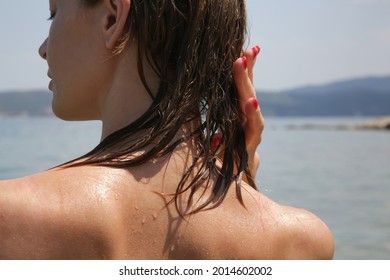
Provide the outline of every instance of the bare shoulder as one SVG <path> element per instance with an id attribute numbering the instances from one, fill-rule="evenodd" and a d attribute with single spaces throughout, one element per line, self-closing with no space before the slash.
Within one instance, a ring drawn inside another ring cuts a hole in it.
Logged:
<path id="1" fill-rule="evenodd" d="M 214 210 L 207 211 L 192 220 L 197 220 L 195 233 L 191 240 L 198 240 L 197 247 L 202 244 L 205 249 L 210 248 L 209 255 L 215 258 L 242 259 L 332 259 L 334 247 L 332 234 L 324 222 L 311 212 L 301 209 L 281 205 L 273 201 L 261 193 L 244 184 L 242 191 L 244 205 L 238 202 L 234 188 L 219 207 Z M 219 226 L 216 228 L 216 220 Z"/>
<path id="2" fill-rule="evenodd" d="M 332 233 L 326 224 L 318 217 L 314 214 L 304 209 L 295 208 L 287 206 L 279 205 L 275 203 L 274 208 L 275 214 L 278 219 L 280 252 L 283 252 L 281 258 L 292 259 L 332 259 L 334 252 L 334 242 Z"/>
<path id="3" fill-rule="evenodd" d="M 109 212 L 104 208 L 112 207 L 109 201 L 111 195 L 103 185 L 95 183 L 89 171 L 69 169 L 65 171 L 58 170 L 40 173 L 32 176 L 14 180 L 0 181 L 0 249 L 0 259 L 65 259 L 69 258 L 92 259 L 108 257 L 105 248 L 108 241 L 112 238 L 107 230 L 107 225 L 101 221 L 106 221 L 103 214 Z"/>
<path id="4" fill-rule="evenodd" d="M 264 195 L 253 190 L 249 190 L 250 196 L 255 203 L 252 203 L 253 212 L 259 213 L 255 218 L 255 222 L 257 226 L 267 231 L 268 235 L 266 235 L 272 244 L 268 257 L 276 259 L 332 259 L 334 252 L 334 242 L 332 234 L 327 225 L 318 217 L 314 214 L 304 209 L 296 208 L 279 204 L 273 201 Z M 264 224 L 268 225 L 265 228 Z"/>

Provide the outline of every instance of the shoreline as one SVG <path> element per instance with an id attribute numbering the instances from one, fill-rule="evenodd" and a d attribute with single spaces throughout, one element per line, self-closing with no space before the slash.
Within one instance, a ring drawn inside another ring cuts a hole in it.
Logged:
<path id="1" fill-rule="evenodd" d="M 286 128 L 294 130 L 298 129 L 307 130 L 313 130 L 317 129 L 324 130 L 381 130 L 390 131 L 390 114 L 389 116 L 385 116 L 374 120 L 360 123 L 356 124 L 338 124 L 334 125 L 326 124 L 313 124 L 287 125 Z"/>

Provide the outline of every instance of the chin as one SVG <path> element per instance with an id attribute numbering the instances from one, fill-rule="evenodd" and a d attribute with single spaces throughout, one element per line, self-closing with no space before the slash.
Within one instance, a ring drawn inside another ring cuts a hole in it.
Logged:
<path id="1" fill-rule="evenodd" d="M 55 116 L 60 119 L 66 121 L 85 121 L 96 120 L 98 119 L 91 116 L 88 116 L 84 114 L 79 112 L 80 113 L 75 112 L 74 108 L 71 108 L 74 110 L 69 110 L 65 108 L 63 107 L 65 106 L 59 106 L 53 102 L 52 105 L 52 110 Z"/>
<path id="2" fill-rule="evenodd" d="M 76 121 L 80 119 L 75 118 L 75 117 L 65 113 L 58 110 L 55 110 L 53 107 L 53 112 L 56 117 L 62 120 L 67 121 Z"/>

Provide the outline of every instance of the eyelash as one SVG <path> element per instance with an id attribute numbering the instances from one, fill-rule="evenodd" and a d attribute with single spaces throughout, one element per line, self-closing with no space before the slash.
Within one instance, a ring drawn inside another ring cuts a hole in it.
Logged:
<path id="1" fill-rule="evenodd" d="M 51 13 L 49 18 L 47 20 L 51 21 L 52 20 L 54 19 L 56 13 L 54 12 L 52 13 Z"/>

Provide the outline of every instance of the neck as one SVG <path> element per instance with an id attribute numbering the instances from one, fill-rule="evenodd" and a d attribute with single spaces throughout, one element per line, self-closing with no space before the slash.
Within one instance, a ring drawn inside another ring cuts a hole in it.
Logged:
<path id="1" fill-rule="evenodd" d="M 103 123 L 101 139 L 102 140 L 114 132 L 130 124 L 140 117 L 152 104 L 152 100 L 144 86 L 140 78 L 138 73 L 136 56 L 128 51 L 118 55 L 115 59 L 114 66 L 115 64 L 114 70 L 111 75 L 112 79 L 102 102 L 101 115 L 101 119 Z M 149 86 L 153 90 L 157 90 L 158 80 L 154 73 L 152 73 L 150 69 L 145 69 L 145 76 Z"/>

